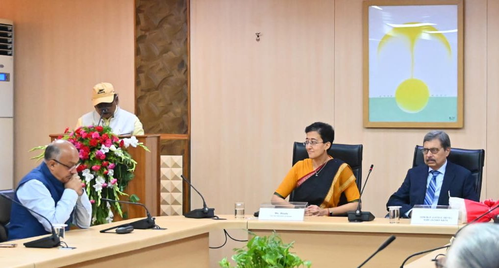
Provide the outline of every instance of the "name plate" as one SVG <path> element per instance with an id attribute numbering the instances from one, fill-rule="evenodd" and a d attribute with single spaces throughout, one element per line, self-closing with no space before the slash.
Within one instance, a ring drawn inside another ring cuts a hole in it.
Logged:
<path id="1" fill-rule="evenodd" d="M 411 224 L 418 225 L 459 225 L 459 209 L 438 209 L 418 208 L 414 208 L 412 211 Z"/>
<path id="2" fill-rule="evenodd" d="M 260 208 L 259 215 L 258 219 L 261 220 L 284 221 L 303 221 L 304 219 L 305 208 Z"/>

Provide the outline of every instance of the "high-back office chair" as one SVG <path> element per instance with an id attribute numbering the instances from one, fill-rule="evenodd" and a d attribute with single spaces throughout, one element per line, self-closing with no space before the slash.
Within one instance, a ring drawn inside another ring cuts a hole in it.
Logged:
<path id="1" fill-rule="evenodd" d="M 480 199 L 484 161 L 485 154 L 485 150 L 481 149 L 468 149 L 452 148 L 447 159 L 451 162 L 461 166 L 471 171 L 473 177 L 475 181 L 475 189 Z M 416 145 L 414 153 L 413 163 L 413 167 L 424 164 L 424 160 L 422 151 L 423 146 Z"/>
<path id="2" fill-rule="evenodd" d="M 362 168 L 363 148 L 362 144 L 355 145 L 343 144 L 332 144 L 331 148 L 328 150 L 328 154 L 335 158 L 341 159 L 351 167 L 354 174 L 356 178 L 356 183 L 360 192 L 362 181 Z M 297 162 L 304 159 L 308 158 L 308 154 L 306 150 L 305 145 L 301 142 L 294 142 L 293 153 L 293 165 Z M 342 193 L 340 200 L 339 205 L 347 204 L 346 198 Z M 290 201 L 293 201 L 294 193 L 293 191 L 290 195 Z"/>
<path id="3" fill-rule="evenodd" d="M 6 225 L 9 223 L 10 219 L 10 215 L 12 202 L 6 198 L 2 196 L 0 196 L 0 242 L 7 241 L 8 237 Z M 0 194 L 2 194 L 11 197 L 9 198 L 14 198 L 14 191 L 12 190 L 0 190 Z"/>

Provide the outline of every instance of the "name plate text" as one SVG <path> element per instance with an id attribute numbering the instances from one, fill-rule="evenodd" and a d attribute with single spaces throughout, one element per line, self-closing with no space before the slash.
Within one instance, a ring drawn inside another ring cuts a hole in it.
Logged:
<path id="1" fill-rule="evenodd" d="M 418 208 L 414 208 L 412 211 L 411 224 L 418 225 L 458 225 L 459 221 L 459 210 L 455 209 L 440 209 Z"/>
<path id="2" fill-rule="evenodd" d="M 304 213 L 305 209 L 303 208 L 260 208 L 259 215 L 258 219 L 261 220 L 284 221 L 303 221 L 304 219 Z"/>

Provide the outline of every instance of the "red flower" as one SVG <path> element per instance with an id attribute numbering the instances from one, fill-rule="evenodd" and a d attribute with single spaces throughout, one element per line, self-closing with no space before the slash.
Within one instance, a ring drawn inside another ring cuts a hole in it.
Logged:
<path id="1" fill-rule="evenodd" d="M 99 145 L 99 140 L 97 139 L 92 139 L 89 141 L 89 145 L 92 147 L 97 147 L 98 143 Z"/>
<path id="2" fill-rule="evenodd" d="M 105 175 L 109 174 L 108 173 L 108 170 L 106 170 L 102 173 Z"/>
<path id="3" fill-rule="evenodd" d="M 102 132 L 103 131 L 103 127 L 101 126 L 96 126 L 95 129 L 96 130 L 99 132 Z"/>
<path id="4" fill-rule="evenodd" d="M 65 134 L 69 132 L 69 127 L 67 127 L 64 131 Z"/>
<path id="5" fill-rule="evenodd" d="M 107 161 L 103 161 L 101 165 L 104 167 L 107 167 L 109 164 L 109 162 Z"/>
<path id="6" fill-rule="evenodd" d="M 92 165 L 92 170 L 97 171 L 102 167 L 99 165 L 94 165 L 93 167 Z"/>
<path id="7" fill-rule="evenodd" d="M 79 151 L 79 155 L 80 159 L 85 160 L 87 160 L 89 157 L 89 152 L 86 151 L 82 149 L 82 150 Z"/>
<path id="8" fill-rule="evenodd" d="M 87 168 L 87 166 L 83 164 L 79 165 L 77 168 L 77 172 L 80 173 Z"/>

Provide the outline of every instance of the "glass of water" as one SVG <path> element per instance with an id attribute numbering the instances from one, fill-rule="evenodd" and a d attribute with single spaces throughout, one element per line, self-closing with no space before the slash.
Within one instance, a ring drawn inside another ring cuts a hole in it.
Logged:
<path id="1" fill-rule="evenodd" d="M 234 207 L 235 209 L 235 219 L 244 219 L 245 213 L 245 207 L 244 202 L 236 202 Z"/>
<path id="2" fill-rule="evenodd" d="M 390 206 L 388 207 L 389 211 L 389 222 L 392 223 L 399 223 L 400 221 L 400 216 L 401 218 L 400 212 L 401 206 Z"/>

